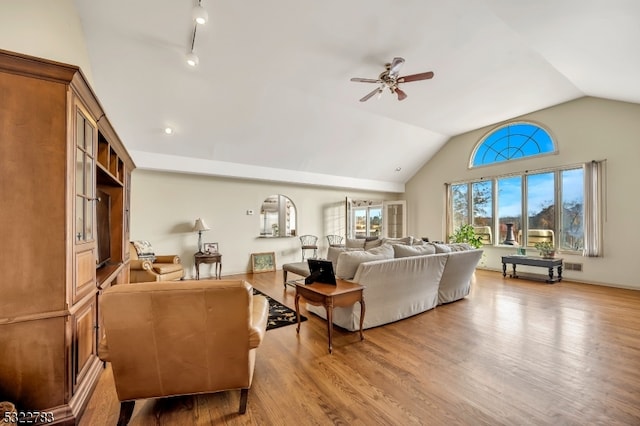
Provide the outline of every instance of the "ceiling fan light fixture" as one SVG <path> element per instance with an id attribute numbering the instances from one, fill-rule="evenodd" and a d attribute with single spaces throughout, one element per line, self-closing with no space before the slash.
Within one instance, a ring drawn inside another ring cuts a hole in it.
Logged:
<path id="1" fill-rule="evenodd" d="M 194 67 L 198 65 L 199 63 L 199 58 L 193 51 L 186 55 L 186 61 L 189 66 Z"/>
<path id="2" fill-rule="evenodd" d="M 208 21 L 208 12 L 199 4 L 195 6 L 192 12 L 192 17 L 194 21 L 198 24 L 203 25 Z"/>

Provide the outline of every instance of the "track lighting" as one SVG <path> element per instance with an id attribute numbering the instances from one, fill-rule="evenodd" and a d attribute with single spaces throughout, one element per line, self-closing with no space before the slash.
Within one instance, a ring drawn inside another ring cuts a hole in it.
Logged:
<path id="1" fill-rule="evenodd" d="M 203 8 L 201 4 L 201 0 L 199 0 L 198 5 L 194 7 L 192 14 L 193 19 L 195 22 L 192 35 L 192 39 L 190 52 L 187 54 L 186 59 L 187 64 L 192 67 L 196 67 L 199 62 L 199 58 L 194 52 L 195 42 L 198 24 L 202 25 L 206 23 L 208 19 L 208 15 L 207 11 Z"/>
<path id="2" fill-rule="evenodd" d="M 194 21 L 198 24 L 203 25 L 207 22 L 208 18 L 208 14 L 206 10 L 201 6 L 201 2 L 198 2 L 200 3 L 196 6 L 195 6 L 192 12 L 192 16 Z"/>
<path id="3" fill-rule="evenodd" d="M 193 67 L 197 66 L 199 62 L 199 58 L 198 57 L 192 50 L 191 52 L 187 54 L 186 59 L 187 64 L 192 67 Z"/>

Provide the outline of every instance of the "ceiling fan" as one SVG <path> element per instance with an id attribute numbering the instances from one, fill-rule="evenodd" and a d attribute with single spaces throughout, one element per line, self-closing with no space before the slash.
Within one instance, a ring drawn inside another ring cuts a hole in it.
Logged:
<path id="1" fill-rule="evenodd" d="M 385 71 L 382 72 L 377 79 L 361 78 L 353 77 L 350 81 L 357 82 L 374 83 L 378 84 L 378 87 L 360 99 L 360 102 L 365 102 L 376 94 L 381 95 L 386 87 L 393 93 L 397 95 L 399 101 L 404 100 L 407 96 L 405 92 L 397 86 L 401 83 L 430 79 L 435 75 L 432 71 L 404 76 L 398 76 L 400 69 L 404 62 L 404 59 L 396 56 L 391 63 L 385 64 Z"/>

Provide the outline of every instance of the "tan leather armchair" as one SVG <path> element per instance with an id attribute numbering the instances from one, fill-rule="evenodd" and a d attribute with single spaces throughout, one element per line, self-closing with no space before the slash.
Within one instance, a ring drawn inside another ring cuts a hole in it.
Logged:
<path id="1" fill-rule="evenodd" d="M 102 294 L 101 305 L 105 336 L 98 349 L 100 359 L 111 363 L 118 398 L 121 402 L 119 425 L 126 425 L 131 417 L 136 399 L 165 397 L 240 389 L 239 414 L 245 414 L 248 394 L 254 372 L 256 349 L 264 339 L 268 318 L 268 301 L 262 296 L 253 296 L 251 284 L 241 280 L 189 280 L 180 282 L 121 284 L 108 289 Z"/>
<path id="2" fill-rule="evenodd" d="M 184 276 L 184 268 L 180 261 L 180 257 L 176 255 L 155 255 L 155 260 L 140 259 L 134 243 L 130 241 L 130 282 L 134 283 L 145 282 L 160 281 L 181 280 Z"/>

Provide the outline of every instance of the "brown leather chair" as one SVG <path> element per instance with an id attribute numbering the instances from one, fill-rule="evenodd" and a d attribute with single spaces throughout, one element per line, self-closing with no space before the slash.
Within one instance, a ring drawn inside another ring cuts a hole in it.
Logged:
<path id="1" fill-rule="evenodd" d="M 148 258 L 139 256 L 138 251 L 134 242 L 130 242 L 130 282 L 134 283 L 145 282 L 160 281 L 181 280 L 184 276 L 184 268 L 180 261 L 180 257 L 176 255 L 157 255 L 150 253 Z"/>
<path id="2" fill-rule="evenodd" d="M 118 398 L 121 402 L 119 425 L 126 425 L 131 417 L 136 399 L 164 397 L 241 389 L 239 413 L 244 414 L 254 371 L 256 350 L 264 338 L 268 319 L 268 301 L 262 296 L 253 296 L 251 284 L 241 280 L 189 280 L 180 282 L 121 284 L 108 289 L 102 294 L 101 305 L 105 336 L 100 343 L 98 351 L 101 360 L 111 363 Z"/>

